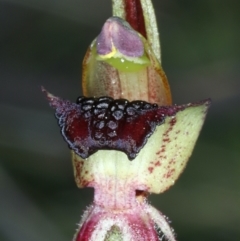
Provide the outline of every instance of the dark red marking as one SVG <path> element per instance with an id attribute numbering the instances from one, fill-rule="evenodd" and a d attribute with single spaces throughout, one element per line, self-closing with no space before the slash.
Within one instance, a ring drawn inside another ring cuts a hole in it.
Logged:
<path id="1" fill-rule="evenodd" d="M 148 169 L 150 173 L 152 173 L 154 168 L 153 167 L 149 167 Z"/>
<path id="2" fill-rule="evenodd" d="M 176 123 L 176 118 L 173 118 L 170 122 L 171 127 L 173 127 Z"/>
<path id="3" fill-rule="evenodd" d="M 160 160 L 159 162 L 158 160 L 155 164 L 155 166 L 161 166 Z"/>
<path id="4" fill-rule="evenodd" d="M 180 111 L 182 111 L 186 108 L 204 104 L 208 106 L 210 101 L 206 100 L 196 103 L 177 106 L 160 106 L 143 101 L 134 101 L 130 102 L 124 99 L 119 99 L 115 100 L 109 97 L 89 98 L 79 97 L 76 103 L 61 99 L 50 94 L 42 86 L 42 90 L 46 95 L 51 107 L 56 110 L 55 114 L 63 136 L 65 140 L 73 151 L 84 159 L 88 157 L 99 150 L 116 150 L 124 152 L 130 160 L 134 159 L 139 151 L 143 148 L 149 138 L 153 133 L 157 125 L 164 123 L 166 117 L 174 117 Z M 170 122 L 171 126 L 163 136 L 168 136 L 168 134 L 176 123 L 176 118 L 172 118 Z M 79 163 L 80 166 L 76 168 L 76 177 L 81 173 L 78 173 L 81 168 L 82 163 Z M 163 144 L 161 152 L 156 153 L 159 155 L 165 151 Z M 166 158 L 165 154 L 162 158 Z"/>
<path id="5" fill-rule="evenodd" d="M 170 142 L 170 139 L 169 138 L 165 138 L 164 137 L 163 142 Z"/>
<path id="6" fill-rule="evenodd" d="M 164 176 L 165 178 L 169 178 L 174 174 L 175 170 L 176 169 L 172 169 L 168 171 Z"/>
<path id="7" fill-rule="evenodd" d="M 134 29 L 141 34 L 146 38 L 147 38 L 145 23 L 144 18 L 143 11 L 140 0 L 125 0 L 125 4 L 126 20 L 132 27 Z"/>

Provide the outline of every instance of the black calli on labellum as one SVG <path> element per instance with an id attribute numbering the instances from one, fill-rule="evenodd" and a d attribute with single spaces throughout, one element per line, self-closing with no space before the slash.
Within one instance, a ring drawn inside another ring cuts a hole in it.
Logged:
<path id="1" fill-rule="evenodd" d="M 134 101 L 130 102 L 125 99 L 115 99 L 108 97 L 93 98 L 79 97 L 76 104 L 69 101 L 61 99 L 50 94 L 43 87 L 43 90 L 46 94 L 51 106 L 56 109 L 55 115 L 58 120 L 59 125 L 61 129 L 61 133 L 71 149 L 84 159 L 99 150 L 118 150 L 124 152 L 128 157 L 131 160 L 135 158 L 137 154 L 145 144 L 154 131 L 157 125 L 162 124 L 167 116 L 174 116 L 176 112 L 185 108 L 184 106 L 163 106 L 159 107 L 157 104 L 153 104 L 143 101 Z"/>

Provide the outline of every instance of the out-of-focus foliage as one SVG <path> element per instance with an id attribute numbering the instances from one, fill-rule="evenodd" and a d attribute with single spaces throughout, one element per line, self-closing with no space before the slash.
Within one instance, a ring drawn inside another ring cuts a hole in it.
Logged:
<path id="1" fill-rule="evenodd" d="M 81 94 L 80 83 L 81 62 L 88 45 L 99 32 L 103 23 L 111 14 L 111 0 L 66 1 L 40 0 L 0 0 L 0 112 L 0 232 L 0 240 L 9 241 L 23 240 L 28 241 L 58 241 L 71 239 L 83 209 L 91 200 L 93 191 L 89 189 L 78 190 L 74 181 L 69 151 L 61 137 L 52 111 L 40 90 L 41 85 L 60 96 L 74 100 Z M 178 240 L 191 241 L 240 241 L 240 220 L 240 110 L 240 74 L 239 70 L 240 58 L 240 33 L 239 29 L 240 17 L 240 2 L 236 0 L 224 1 L 205 0 L 201 1 L 183 0 L 179 1 L 167 0 L 154 0 L 161 35 L 162 57 L 163 66 L 171 86 L 174 102 L 180 104 L 205 98 L 212 97 L 213 103 L 192 157 L 184 173 L 174 186 L 164 194 L 151 197 L 151 202 L 169 216 L 178 235 Z"/>

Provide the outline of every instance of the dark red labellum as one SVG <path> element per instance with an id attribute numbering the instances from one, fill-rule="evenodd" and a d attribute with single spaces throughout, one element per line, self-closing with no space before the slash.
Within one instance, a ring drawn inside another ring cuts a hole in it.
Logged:
<path id="1" fill-rule="evenodd" d="M 154 131 L 156 127 L 164 122 L 166 116 L 171 116 L 175 115 L 179 108 L 175 106 L 167 107 L 159 107 L 155 104 L 151 104 L 143 101 L 136 101 L 130 102 L 124 99 L 119 99 L 115 100 L 109 97 L 91 98 L 79 97 L 76 104 L 55 97 L 50 99 L 50 105 L 56 109 L 56 116 L 63 136 L 71 149 L 84 159 L 99 150 L 118 150 L 124 152 L 128 157 L 131 160 L 135 158 L 137 154 L 145 144 Z"/>

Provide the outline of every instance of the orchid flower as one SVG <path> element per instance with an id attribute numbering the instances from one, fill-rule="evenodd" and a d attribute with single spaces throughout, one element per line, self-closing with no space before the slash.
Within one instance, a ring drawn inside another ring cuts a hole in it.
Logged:
<path id="1" fill-rule="evenodd" d="M 56 110 L 56 114 L 63 138 L 71 149 L 75 180 L 78 188 L 89 187 L 94 187 L 94 197 L 93 204 L 85 211 L 73 240 L 78 241 L 164 241 L 176 241 L 175 234 L 167 219 L 163 214 L 148 203 L 147 196 L 151 193 L 162 193 L 173 185 L 183 170 L 192 152 L 205 118 L 210 101 L 208 100 L 182 105 L 172 105 L 172 99 L 169 85 L 160 63 L 160 51 L 158 35 L 153 7 L 150 0 L 113 0 L 113 11 L 114 17 L 109 18 L 105 23 L 100 33 L 90 46 L 83 61 L 83 74 L 82 79 L 84 96 L 79 97 L 75 103 L 54 96 L 43 89 L 52 107 Z"/>

